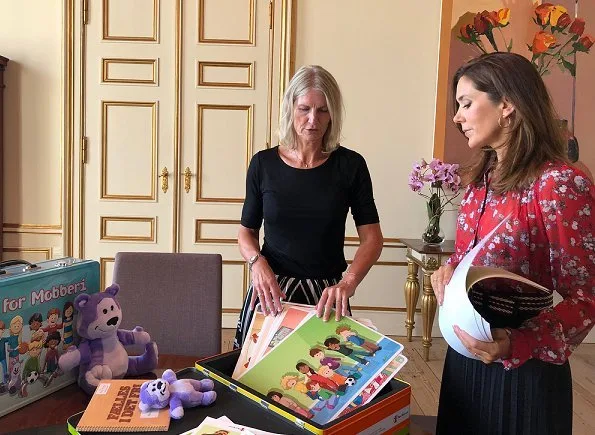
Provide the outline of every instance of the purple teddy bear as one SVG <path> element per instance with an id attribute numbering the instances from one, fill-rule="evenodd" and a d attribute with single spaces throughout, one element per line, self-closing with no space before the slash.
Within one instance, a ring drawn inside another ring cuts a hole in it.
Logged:
<path id="1" fill-rule="evenodd" d="M 127 375 L 135 376 L 152 371 L 157 367 L 158 353 L 156 344 L 151 341 L 150 335 L 139 326 L 131 330 L 118 329 L 122 320 L 122 311 L 120 305 L 115 297 L 119 290 L 119 285 L 113 284 L 103 292 L 92 294 L 79 294 L 74 301 L 74 306 L 78 312 L 76 320 L 76 333 L 83 339 L 78 347 L 71 346 L 66 353 L 62 354 L 59 359 L 59 366 L 64 372 L 80 365 L 79 370 L 78 385 L 89 394 L 93 394 L 97 386 L 102 379 L 108 379 L 121 378 Z M 133 344 L 145 345 L 145 350 L 143 354 L 138 356 L 129 356 L 124 346 Z"/>
<path id="2" fill-rule="evenodd" d="M 178 380 L 174 371 L 170 369 L 164 371 L 162 378 L 151 381 L 144 382 L 141 387 L 139 407 L 141 411 L 145 412 L 152 408 L 163 409 L 169 404 L 171 417 L 178 420 L 184 416 L 184 408 L 209 405 L 214 402 L 216 398 L 216 394 L 213 381 L 209 379 L 198 380 L 194 379 L 182 379 Z"/>

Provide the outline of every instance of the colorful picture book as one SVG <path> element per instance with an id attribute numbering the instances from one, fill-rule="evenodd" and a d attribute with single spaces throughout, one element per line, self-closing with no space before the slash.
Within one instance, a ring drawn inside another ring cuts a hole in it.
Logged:
<path id="1" fill-rule="evenodd" d="M 263 431 L 253 428 L 233 423 L 230 419 L 225 416 L 223 416 L 216 419 L 211 417 L 206 417 L 200 425 L 194 429 L 183 433 L 180 435 L 279 435 L 274 433 Z"/>
<path id="2" fill-rule="evenodd" d="M 145 412 L 141 412 L 138 405 L 140 400 L 140 389 L 144 380 L 132 379 L 118 379 L 101 381 L 76 427 L 77 431 L 102 432 L 131 432 L 154 431 L 168 431 L 170 420 L 169 408 L 155 409 Z"/>
<path id="3" fill-rule="evenodd" d="M 325 424 L 365 404 L 373 399 L 407 361 L 401 353 L 403 349 L 402 345 L 350 317 L 343 317 L 338 323 L 332 315 L 328 322 L 324 322 L 311 307 L 285 303 L 283 312 L 274 317 L 266 317 L 257 311 L 248 333 L 248 338 L 253 341 L 243 348 L 232 377 L 299 415 L 320 424 Z"/>

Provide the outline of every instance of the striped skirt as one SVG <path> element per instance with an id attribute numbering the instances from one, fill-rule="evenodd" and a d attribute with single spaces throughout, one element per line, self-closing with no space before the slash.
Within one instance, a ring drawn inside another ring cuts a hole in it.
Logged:
<path id="1" fill-rule="evenodd" d="M 336 284 L 341 280 L 340 276 L 335 278 L 325 279 L 300 279 L 286 276 L 276 275 L 277 281 L 282 292 L 286 294 L 285 301 L 295 303 L 311 305 L 313 306 L 317 304 L 322 293 L 325 288 Z M 234 349 L 241 347 L 246 337 L 247 332 L 251 324 L 254 312 L 250 308 L 250 302 L 254 286 L 250 285 L 238 320 L 236 334 L 234 341 Z M 350 312 L 349 306 L 348 311 Z"/>

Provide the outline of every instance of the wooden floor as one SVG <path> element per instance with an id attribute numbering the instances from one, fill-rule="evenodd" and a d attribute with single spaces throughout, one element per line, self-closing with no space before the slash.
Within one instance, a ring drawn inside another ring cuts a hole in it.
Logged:
<path id="1" fill-rule="evenodd" d="M 435 416 L 437 411 L 442 371 L 446 349 L 446 342 L 442 339 L 434 338 L 430 352 L 430 361 L 424 362 L 422 355 L 421 337 L 414 337 L 413 341 L 409 343 L 405 337 L 391 337 L 405 346 L 404 352 L 409 360 L 400 372 L 397 377 L 409 383 L 412 388 L 411 413 L 415 415 Z M 595 344 L 582 344 L 570 359 L 573 379 L 574 412 L 573 429 L 573 435 L 588 435 L 595 433 Z M 231 350 L 235 330 L 223 329 L 222 346 L 223 351 Z"/>

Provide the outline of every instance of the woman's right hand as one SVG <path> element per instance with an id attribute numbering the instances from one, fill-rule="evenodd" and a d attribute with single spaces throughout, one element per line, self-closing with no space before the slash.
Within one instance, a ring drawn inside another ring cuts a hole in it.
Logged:
<path id="1" fill-rule="evenodd" d="M 252 265 L 252 279 L 253 289 L 249 307 L 253 310 L 258 297 L 262 310 L 265 315 L 275 315 L 283 310 L 281 303 L 281 299 L 287 297 L 281 291 L 274 273 L 263 255 Z"/>
<path id="2" fill-rule="evenodd" d="M 442 266 L 431 275 L 431 282 L 438 304 L 442 305 L 444 298 L 444 293 L 445 285 L 449 283 L 455 269 L 453 265 L 450 264 L 446 264 Z"/>

